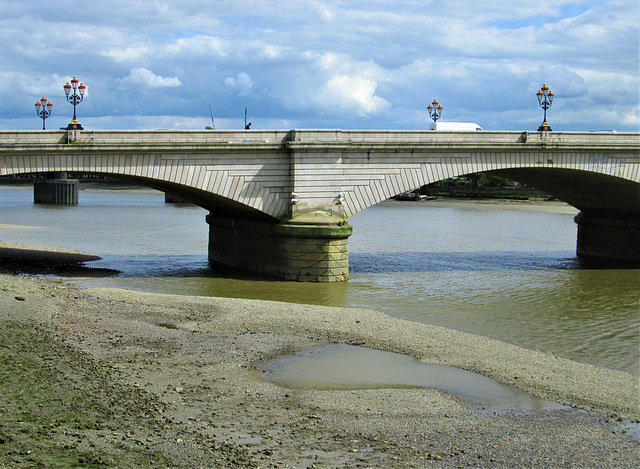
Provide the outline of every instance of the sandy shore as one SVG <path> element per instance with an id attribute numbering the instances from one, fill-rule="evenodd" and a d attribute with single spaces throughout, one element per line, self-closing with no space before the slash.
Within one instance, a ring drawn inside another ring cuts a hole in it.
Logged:
<path id="1" fill-rule="evenodd" d="M 40 266 L 44 263 L 49 263 L 55 266 L 62 264 L 76 264 L 102 259 L 98 256 L 71 249 L 65 249 L 54 247 L 43 246 L 19 243 L 11 243 L 0 241 L 0 260 L 2 260 L 23 265 L 27 263 L 34 263 Z M 13 225 L 4 225 L 0 224 L 0 229 L 27 229 L 30 227 L 25 227 Z"/>
<path id="2" fill-rule="evenodd" d="M 627 424 L 640 418 L 638 378 L 625 373 L 575 362 L 468 334 L 391 318 L 379 312 L 248 300 L 170 296 L 111 289 L 82 290 L 56 279 L 0 274 L 0 465 L 11 467 L 291 467 L 400 468 L 417 467 L 585 467 L 634 467 L 640 456 L 640 445 Z M 492 413 L 454 394 L 423 388 L 351 390 L 342 391 L 288 389 L 264 380 L 255 367 L 263 360 L 307 346 L 334 343 L 357 343 L 370 348 L 405 353 L 425 363 L 444 364 L 471 370 L 543 398 L 571 406 L 562 410 Z"/>

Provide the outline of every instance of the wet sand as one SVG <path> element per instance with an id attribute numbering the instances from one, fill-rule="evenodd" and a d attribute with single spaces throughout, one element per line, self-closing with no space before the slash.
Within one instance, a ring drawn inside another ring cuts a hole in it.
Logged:
<path id="1" fill-rule="evenodd" d="M 93 261 L 102 259 L 100 257 L 92 254 L 82 252 L 77 250 L 27 244 L 19 243 L 9 243 L 0 241 L 0 259 L 15 265 L 34 264 L 42 265 L 44 262 L 54 266 L 69 264 L 76 264 Z M 12 225 L 0 225 L 0 229 L 28 229 L 33 227 L 28 227 Z"/>
<path id="2" fill-rule="evenodd" d="M 640 444 L 628 425 L 640 418 L 638 376 L 580 363 L 473 335 L 397 319 L 372 311 L 247 300 L 160 295 L 105 288 L 83 290 L 55 278 L 0 275 L 0 463 L 12 467 L 71 467 L 83 464 L 117 467 L 373 467 L 377 468 L 438 467 L 634 467 L 640 456 Z M 408 354 L 425 363 L 444 364 L 474 371 L 534 395 L 570 406 L 565 410 L 491 413 L 457 395 L 425 388 L 330 390 L 287 389 L 262 379 L 255 366 L 269 358 L 301 348 L 326 343 L 357 343 L 365 347 Z M 5 260 L 0 266 L 5 272 L 10 266 Z"/>

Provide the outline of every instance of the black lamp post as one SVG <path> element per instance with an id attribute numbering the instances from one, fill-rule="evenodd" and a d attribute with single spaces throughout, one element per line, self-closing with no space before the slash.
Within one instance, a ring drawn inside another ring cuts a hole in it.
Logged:
<path id="1" fill-rule="evenodd" d="M 43 130 L 45 130 L 45 119 L 51 115 L 53 104 L 49 101 L 43 96 L 40 101 L 36 101 L 35 106 L 37 115 L 42 118 L 43 124 Z"/>
<path id="2" fill-rule="evenodd" d="M 427 109 L 432 120 L 435 122 L 440 118 L 442 114 L 443 108 L 438 102 L 437 99 L 433 99 L 435 100 L 427 107 Z"/>
<path id="3" fill-rule="evenodd" d="M 537 97 L 539 104 L 544 110 L 544 117 L 543 122 L 537 131 L 552 131 L 552 130 L 547 121 L 547 110 L 551 107 L 554 98 L 554 94 L 545 83 L 542 88 L 537 92 Z"/>
<path id="4" fill-rule="evenodd" d="M 86 87 L 83 83 L 78 81 L 74 75 L 70 85 L 68 81 L 64 86 L 64 90 L 68 101 L 73 105 L 74 109 L 73 119 L 69 125 L 68 124 L 67 130 L 83 130 L 83 128 L 77 120 L 76 115 L 76 107 L 83 99 L 84 95 L 86 91 Z M 73 94 L 70 93 L 73 88 Z"/>

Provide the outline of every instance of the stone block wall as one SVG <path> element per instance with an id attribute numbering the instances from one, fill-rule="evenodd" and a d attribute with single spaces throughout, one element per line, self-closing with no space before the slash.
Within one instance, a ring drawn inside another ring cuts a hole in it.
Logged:
<path id="1" fill-rule="evenodd" d="M 210 262 L 261 274 L 284 280 L 315 282 L 334 282 L 348 279 L 348 238 L 352 232 L 352 227 L 346 223 L 333 225 L 260 222 L 217 217 L 209 215 L 207 221 L 210 227 L 209 252 Z"/>

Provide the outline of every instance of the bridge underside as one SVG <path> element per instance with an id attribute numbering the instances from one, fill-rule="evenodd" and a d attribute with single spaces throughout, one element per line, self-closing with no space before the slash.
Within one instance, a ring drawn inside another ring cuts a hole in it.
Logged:
<path id="1" fill-rule="evenodd" d="M 118 175 L 118 179 L 141 185 L 164 192 L 190 203 L 197 205 L 220 217 L 231 217 L 246 220 L 262 221 L 268 223 L 274 223 L 278 220 L 263 212 L 231 199 L 212 193 L 178 184 L 150 179 L 142 179 L 138 177 L 130 177 Z M 107 177 L 113 177 L 113 175 L 103 174 Z"/>
<path id="2" fill-rule="evenodd" d="M 636 266 L 640 264 L 640 185 L 634 182 L 601 174 L 565 169 L 556 169 L 523 168 L 492 171 L 491 173 L 532 186 L 556 197 L 579 209 L 581 213 L 574 218 L 578 226 L 578 232 L 576 252 L 579 257 L 594 261 L 622 261 Z"/>
<path id="3" fill-rule="evenodd" d="M 563 201 L 577 208 L 588 215 L 627 219 L 640 219 L 640 185 L 635 182 L 598 173 L 568 169 L 534 168 L 519 168 L 490 171 L 489 173 L 510 179 L 534 187 Z"/>

